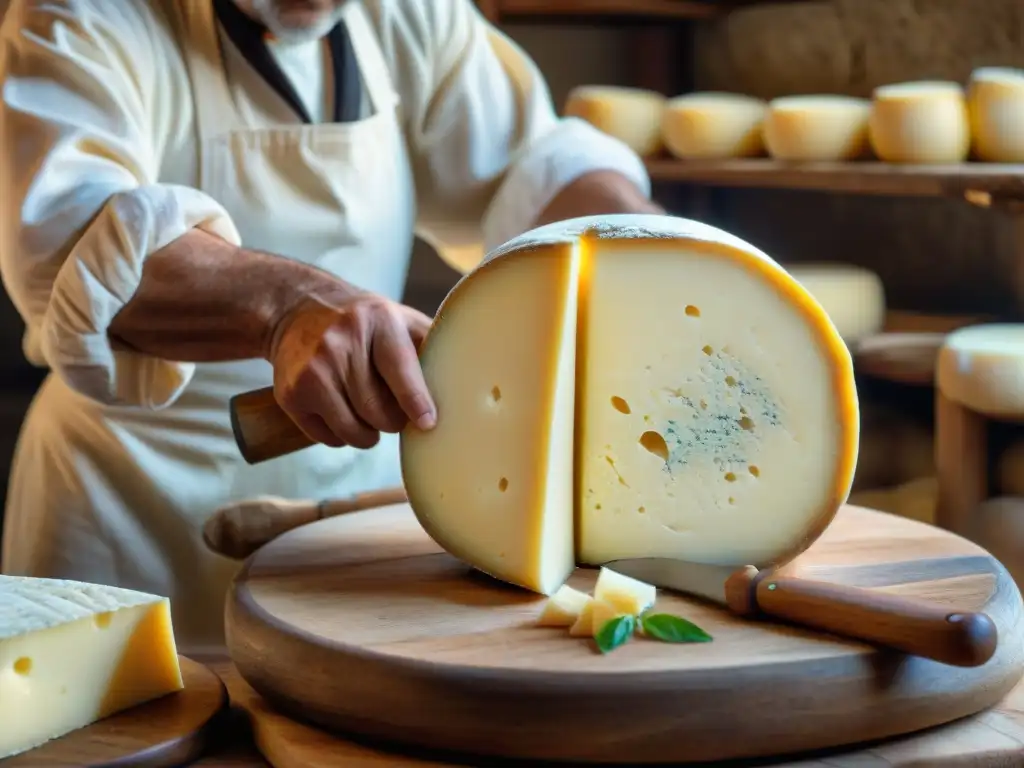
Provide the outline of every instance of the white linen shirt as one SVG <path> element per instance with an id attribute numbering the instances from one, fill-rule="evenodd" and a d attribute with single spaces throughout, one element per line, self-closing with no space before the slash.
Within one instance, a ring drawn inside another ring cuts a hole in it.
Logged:
<path id="1" fill-rule="evenodd" d="M 103 403 L 161 409 L 170 404 L 187 383 L 195 367 L 111 346 L 107 331 L 111 320 L 137 290 L 146 257 L 197 226 L 239 245 L 239 235 L 224 208 L 197 189 L 198 156 L 191 86 L 182 54 L 163 3 L 211 0 L 13 0 L 0 30 L 0 73 L 4 73 L 0 117 L 0 268 L 6 288 L 27 325 L 23 351 L 33 364 L 50 367 L 78 392 Z M 527 230 L 560 189 L 591 170 L 618 170 L 648 194 L 650 185 L 642 161 L 622 143 L 575 119 L 558 119 L 542 76 L 527 55 L 482 17 L 470 0 L 364 0 L 371 16 L 400 99 L 400 115 L 414 170 L 419 234 L 437 247 L 462 248 L 480 242 L 486 251 Z M 315 117 L 331 113 L 327 95 L 317 103 L 311 94 L 332 89 L 332 79 L 324 57 L 315 51 L 275 51 L 278 60 Z M 247 92 L 250 102 L 284 125 L 301 120 L 222 34 L 229 80 Z"/>

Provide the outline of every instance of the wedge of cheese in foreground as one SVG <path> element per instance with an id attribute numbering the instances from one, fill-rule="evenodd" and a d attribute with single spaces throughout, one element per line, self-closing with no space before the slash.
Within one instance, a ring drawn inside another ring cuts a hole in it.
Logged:
<path id="1" fill-rule="evenodd" d="M 568 627 L 573 625 L 586 605 L 593 599 L 585 593 L 575 589 L 566 584 L 559 588 L 546 602 L 537 622 L 538 626 L 563 626 Z"/>
<path id="2" fill-rule="evenodd" d="M 167 599 L 138 592 L 70 581 L 0 576 L 0 758 L 25 751 L 120 711 L 183 688 Z"/>
<path id="3" fill-rule="evenodd" d="M 859 415 L 850 354 L 820 303 L 778 264 L 752 246 L 713 227 L 666 216 L 607 216 L 579 219 L 540 228 L 506 244 L 460 282 L 444 302 L 420 354 L 426 379 L 438 405 L 438 425 L 428 433 L 409 428 L 402 435 L 403 472 L 411 506 L 428 533 L 452 554 L 497 578 L 551 595 L 578 563 L 599 564 L 620 558 L 663 556 L 710 563 L 768 565 L 802 551 L 830 521 L 848 494 L 857 457 Z"/>

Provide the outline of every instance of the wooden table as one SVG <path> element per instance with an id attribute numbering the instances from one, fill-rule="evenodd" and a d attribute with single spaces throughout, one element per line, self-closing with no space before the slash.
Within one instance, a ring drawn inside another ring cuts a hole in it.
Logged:
<path id="1" fill-rule="evenodd" d="M 876 768 L 916 765 L 942 765 L 948 768 L 967 768 L 960 761 L 947 761 L 933 747 L 927 755 L 922 755 L 910 745 L 916 737 L 909 737 L 872 748 L 818 759 L 812 758 L 787 764 L 786 768 L 833 768 L 861 766 Z M 233 710 L 223 732 L 222 743 L 195 765 L 204 768 L 271 768 L 255 747 L 244 710 Z M 955 743 L 986 744 L 1019 744 L 1022 764 L 1024 766 L 1024 709 L 1002 712 L 985 726 L 967 721 L 947 727 L 949 748 L 953 749 Z M 202 660 L 223 679 L 234 702 L 240 701 L 251 691 L 228 660 Z M 1016 764 L 997 757 L 991 761 L 977 760 L 970 763 L 972 768 L 1009 768 Z M 1024 680 L 1013 695 L 1024 701 Z"/>

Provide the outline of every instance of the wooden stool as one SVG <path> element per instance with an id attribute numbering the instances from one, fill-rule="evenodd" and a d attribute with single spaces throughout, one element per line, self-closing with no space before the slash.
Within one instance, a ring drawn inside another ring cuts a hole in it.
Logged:
<path id="1" fill-rule="evenodd" d="M 975 509 L 990 496 L 989 482 L 988 421 L 1024 421 L 1024 324 L 990 324 L 973 326 L 955 331 L 947 337 L 939 353 L 936 375 L 936 464 L 939 486 L 936 521 L 939 526 L 957 534 L 973 539 Z"/>

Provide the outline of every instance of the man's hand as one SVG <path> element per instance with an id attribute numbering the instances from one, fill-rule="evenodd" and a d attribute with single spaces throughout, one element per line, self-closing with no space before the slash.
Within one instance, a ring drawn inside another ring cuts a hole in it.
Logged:
<path id="1" fill-rule="evenodd" d="M 418 311 L 370 293 L 354 292 L 346 296 L 306 298 L 281 319 L 272 338 L 268 358 L 274 367 L 275 396 L 282 407 L 311 439 L 335 447 L 347 445 L 363 449 L 372 447 L 380 440 L 380 432 L 399 432 L 409 420 L 424 430 L 434 426 L 435 408 L 423 378 L 416 350 L 430 328 L 431 320 Z"/>

